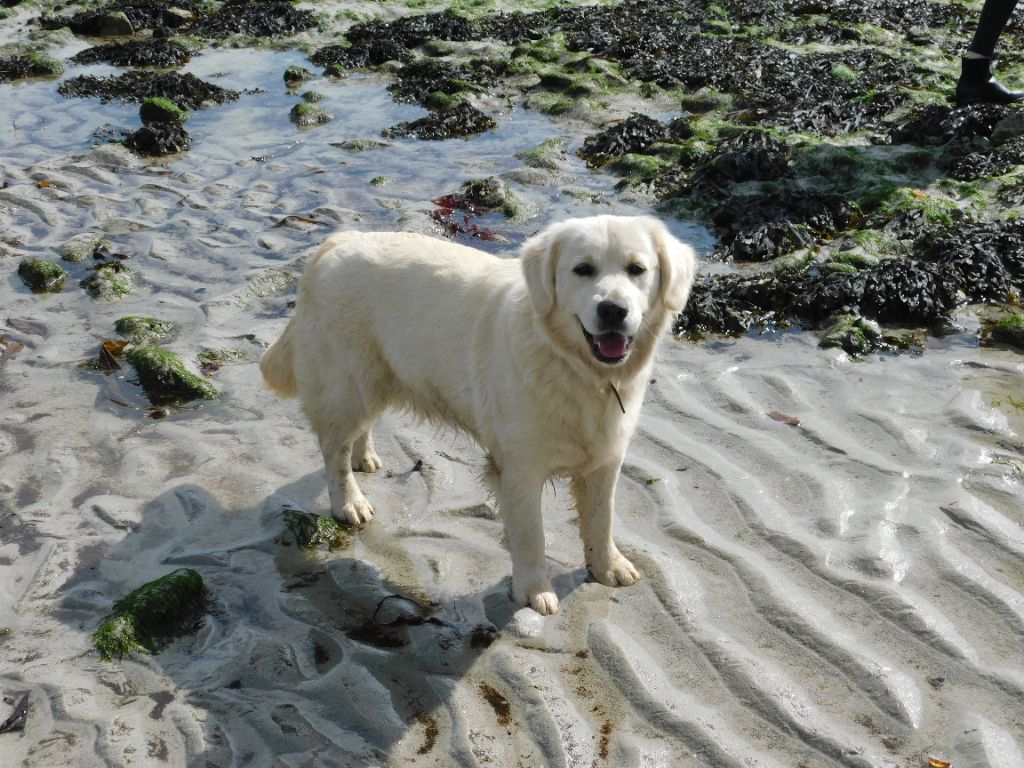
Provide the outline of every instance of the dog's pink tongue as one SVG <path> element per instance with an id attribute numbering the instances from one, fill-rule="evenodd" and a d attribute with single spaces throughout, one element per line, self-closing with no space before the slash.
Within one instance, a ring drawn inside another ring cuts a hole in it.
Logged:
<path id="1" fill-rule="evenodd" d="M 626 336 L 616 333 L 607 333 L 597 336 L 595 340 L 602 355 L 608 358 L 615 358 L 622 357 L 626 352 L 628 341 Z"/>

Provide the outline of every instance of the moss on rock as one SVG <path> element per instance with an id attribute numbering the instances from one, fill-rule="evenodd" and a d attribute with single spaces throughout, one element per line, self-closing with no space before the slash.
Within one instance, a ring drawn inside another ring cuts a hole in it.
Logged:
<path id="1" fill-rule="evenodd" d="M 99 651 L 103 660 L 119 659 L 130 653 L 154 653 L 173 638 L 191 631 L 208 606 L 209 594 L 200 574 L 192 569 L 178 569 L 138 588 L 116 603 L 111 614 L 92 635 L 93 644 Z"/>
<path id="2" fill-rule="evenodd" d="M 152 402 L 189 401 L 200 399 L 212 400 L 219 398 L 219 390 L 202 377 L 190 371 L 180 357 L 172 352 L 157 346 L 145 346 L 135 348 L 128 352 L 127 359 L 135 367 L 140 384 Z"/>
<path id="3" fill-rule="evenodd" d="M 63 281 L 67 273 L 60 265 L 50 260 L 36 258 L 23 260 L 19 265 L 18 270 L 19 276 L 25 284 L 35 292 L 46 292 L 59 291 L 63 285 Z"/>

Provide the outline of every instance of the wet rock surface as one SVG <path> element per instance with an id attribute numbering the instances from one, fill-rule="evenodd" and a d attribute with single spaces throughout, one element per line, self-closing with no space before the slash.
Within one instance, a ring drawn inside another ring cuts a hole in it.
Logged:
<path id="1" fill-rule="evenodd" d="M 124 143 L 130 149 L 140 155 L 147 156 L 163 156 L 185 151 L 191 147 L 191 137 L 183 126 L 172 123 L 152 123 L 130 133 L 125 139 Z"/>

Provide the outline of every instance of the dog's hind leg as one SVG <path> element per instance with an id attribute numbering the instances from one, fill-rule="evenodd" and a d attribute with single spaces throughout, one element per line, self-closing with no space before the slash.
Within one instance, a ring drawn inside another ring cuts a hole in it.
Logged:
<path id="1" fill-rule="evenodd" d="M 615 488 L 619 474 L 620 463 L 601 467 L 586 475 L 574 477 L 571 482 L 571 489 L 579 516 L 580 534 L 583 541 L 586 563 L 595 579 L 606 586 L 622 586 L 634 584 L 639 578 L 639 573 L 633 564 L 619 552 L 612 538 L 613 507 Z"/>
<path id="2" fill-rule="evenodd" d="M 375 450 L 371 429 L 369 427 L 353 441 L 351 462 L 353 470 L 359 472 L 372 473 L 378 471 L 382 466 L 382 462 Z"/>

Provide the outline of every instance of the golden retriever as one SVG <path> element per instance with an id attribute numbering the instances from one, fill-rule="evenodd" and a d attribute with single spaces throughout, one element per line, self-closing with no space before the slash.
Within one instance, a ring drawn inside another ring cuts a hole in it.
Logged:
<path id="1" fill-rule="evenodd" d="M 331 235 L 311 260 L 300 283 L 296 312 L 281 337 L 265 352 L 259 365 L 267 385 L 282 397 L 299 397 L 322 449 L 333 515 L 355 524 L 367 523 L 375 512 L 358 487 L 352 471 L 373 472 L 382 467 L 370 434 L 374 420 L 388 407 L 406 408 L 420 416 L 465 429 L 489 454 L 488 480 L 497 499 L 512 560 L 512 598 L 546 615 L 557 611 L 558 601 L 547 574 L 541 511 L 542 486 L 550 477 L 569 477 L 587 564 L 596 581 L 609 586 L 633 584 L 640 575 L 612 541 L 613 497 L 623 458 L 638 419 L 657 343 L 687 300 L 695 273 L 694 251 L 674 238 L 657 218 L 608 216 L 571 219 L 550 226 L 524 243 L 518 261 L 416 233 L 348 232 Z"/>

